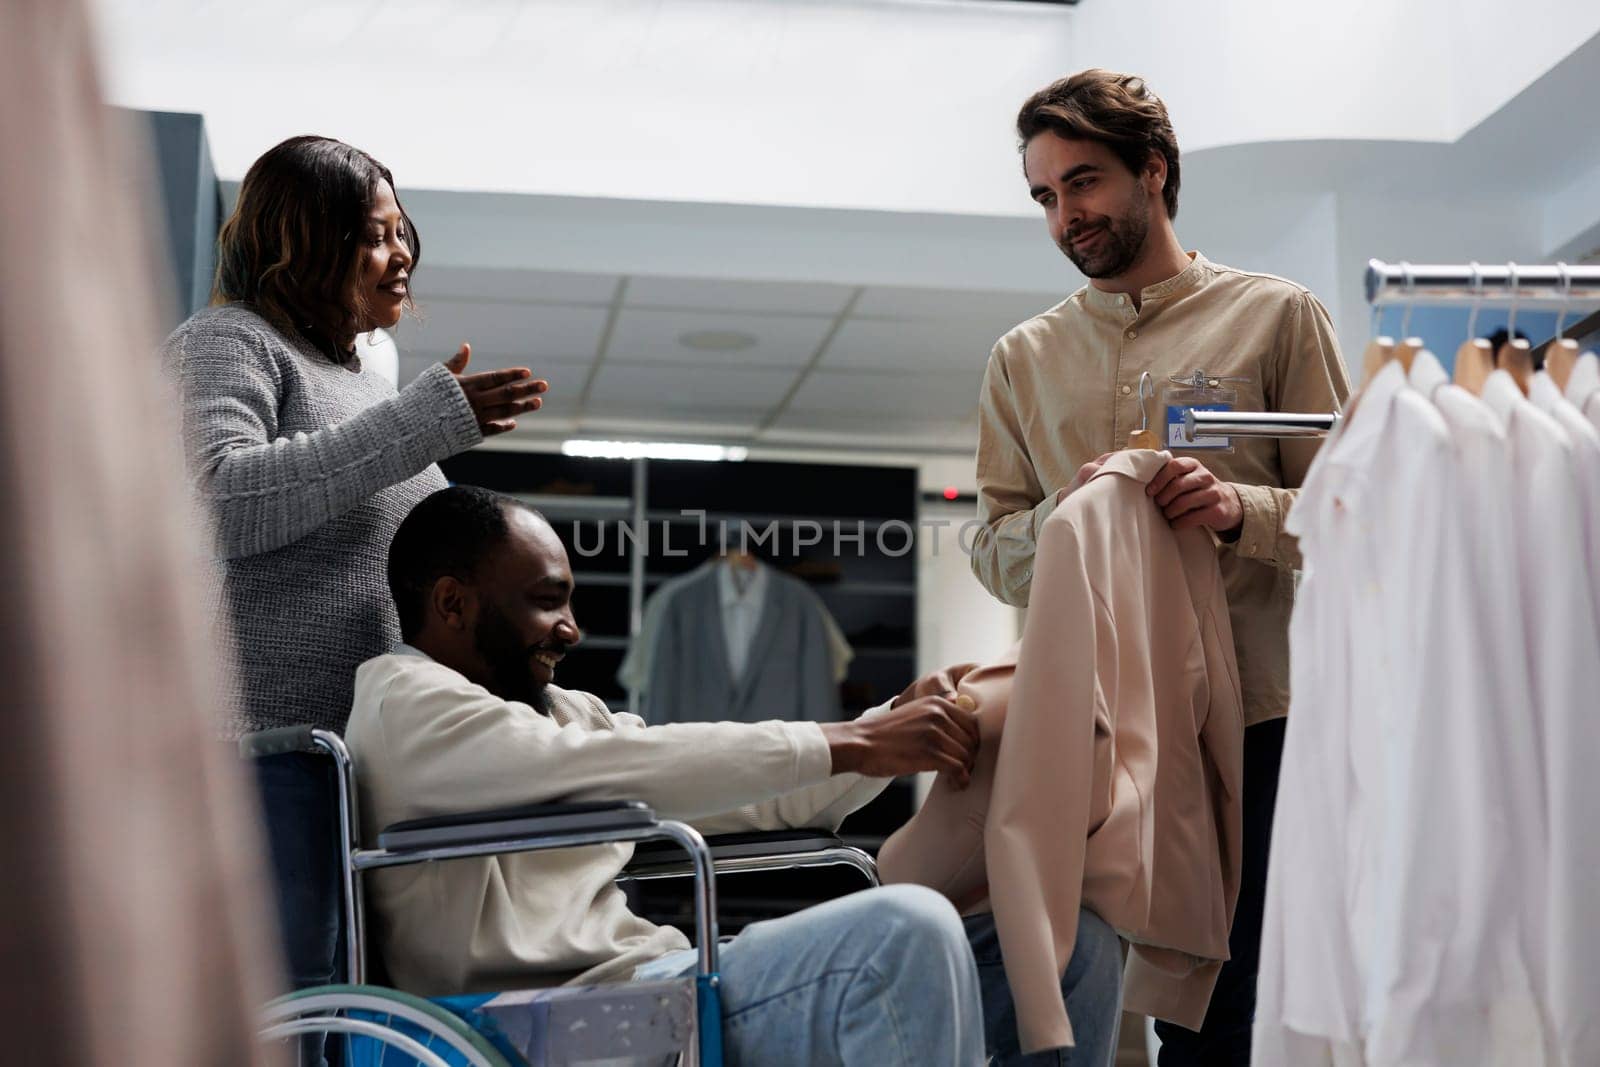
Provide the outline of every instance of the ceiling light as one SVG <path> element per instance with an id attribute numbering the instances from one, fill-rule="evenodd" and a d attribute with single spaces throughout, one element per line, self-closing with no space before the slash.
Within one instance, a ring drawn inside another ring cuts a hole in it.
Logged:
<path id="1" fill-rule="evenodd" d="M 758 338 L 748 332 L 733 330 L 713 330 L 688 331 L 680 335 L 678 339 L 680 344 L 688 348 L 705 351 L 727 352 L 744 350 L 754 347 L 758 342 Z"/>
<path id="2" fill-rule="evenodd" d="M 647 458 L 652 459 L 709 461 L 742 461 L 747 457 L 748 449 L 743 447 L 685 443 L 580 439 L 569 439 L 562 444 L 562 453 L 566 455 L 594 458 L 625 459 Z"/>

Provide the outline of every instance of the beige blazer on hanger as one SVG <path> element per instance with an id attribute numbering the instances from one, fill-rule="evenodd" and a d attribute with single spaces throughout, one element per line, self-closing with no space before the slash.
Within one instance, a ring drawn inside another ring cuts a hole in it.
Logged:
<path id="1" fill-rule="evenodd" d="M 941 777 L 918 813 L 884 845 L 878 861 L 884 883 L 915 882 L 940 890 L 966 913 L 993 908 L 1025 1052 L 1073 1044 L 1058 984 L 1072 953 L 1080 904 L 1100 915 L 1132 944 L 1125 976 L 1125 1007 L 1198 1029 L 1223 960 L 1239 884 L 1242 706 L 1230 624 L 1213 539 L 1204 530 L 1173 531 L 1144 490 L 1168 454 L 1140 451 L 1119 453 L 1050 516 L 1041 535 L 1030 609 L 1021 644 L 995 664 L 948 669 L 915 682 L 906 695 L 954 689 L 976 701 L 982 743 L 972 785 L 957 793 Z"/>

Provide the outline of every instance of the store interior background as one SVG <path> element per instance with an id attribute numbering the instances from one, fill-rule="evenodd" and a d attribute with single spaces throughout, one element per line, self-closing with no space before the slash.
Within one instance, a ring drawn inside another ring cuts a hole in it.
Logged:
<path id="1" fill-rule="evenodd" d="M 1077 5 L 921 0 L 478 0 L 467 4 L 293 0 L 259 7 L 180 0 L 100 0 L 97 13 L 111 101 L 150 114 L 173 270 L 172 324 L 206 300 L 215 231 L 252 159 L 283 137 L 313 131 L 355 143 L 390 165 L 425 244 L 414 290 L 424 316 L 393 331 L 399 384 L 470 340 L 475 370 L 525 364 L 552 382 L 546 408 L 485 450 L 551 453 L 573 438 L 740 446 L 755 461 L 904 467 L 915 472 L 911 512 L 950 527 L 922 526 L 914 584 L 914 669 L 994 655 L 1016 637 L 1017 616 L 978 587 L 953 532 L 972 515 L 978 392 L 990 344 L 1012 325 L 1054 304 L 1084 281 L 1049 241 L 1023 182 L 1011 121 L 1028 92 L 1090 64 L 1143 73 L 1169 106 L 1183 152 L 1178 235 L 1217 262 L 1284 275 L 1310 287 L 1329 309 L 1351 362 L 1374 328 L 1361 286 L 1365 261 L 1583 263 L 1600 259 L 1600 7 L 1587 0 L 1531 0 L 1512 9 L 1478 0 L 1290 4 L 1259 0 L 1200 5 L 1152 0 L 1082 0 Z M 1447 361 L 1467 332 L 1467 311 L 1418 307 L 1408 325 Z M 1538 343 L 1555 332 L 1555 313 L 1522 309 L 1516 323 Z M 1506 322 L 1506 309 L 1484 309 L 1476 333 Z M 1383 332 L 1398 332 L 1404 310 L 1388 309 Z"/>
<path id="2" fill-rule="evenodd" d="M 1010 326 L 1058 301 L 1084 281 L 1049 241 L 1023 181 L 1011 122 L 1027 93 L 1090 64 L 1143 73 L 1169 106 L 1184 154 L 1178 235 L 1215 261 L 1288 276 L 1310 287 L 1330 310 L 1349 361 L 1374 329 L 1361 284 L 1366 260 L 1594 263 L 1600 250 L 1600 6 L 1588 0 L 1529 0 L 1512 8 L 1479 0 L 1296 4 L 1250 0 L 1208 6 L 1153 0 L 1082 0 L 1077 5 L 939 0 L 479 0 L 467 4 L 302 0 L 251 6 L 180 0 L 100 0 L 97 10 L 110 99 L 153 117 L 174 271 L 172 323 L 205 301 L 215 231 L 252 159 L 283 137 L 312 131 L 351 141 L 390 165 L 425 244 L 414 290 L 424 316 L 395 330 L 398 382 L 471 340 L 474 369 L 525 364 L 552 382 L 546 408 L 486 450 L 551 453 L 573 438 L 736 445 L 752 460 L 901 467 L 914 472 L 917 515 L 951 522 L 937 546 L 924 525 L 915 570 L 915 670 L 996 654 L 1016 636 L 1017 616 L 980 589 L 950 531 L 972 516 L 978 392 L 990 344 Z M 1466 333 L 1465 309 L 1417 308 L 1408 325 L 1447 361 Z M 1556 315 L 1524 309 L 1516 322 L 1538 342 L 1554 333 Z M 1504 308 L 1480 313 L 1477 333 L 1506 322 Z M 1403 310 L 1389 309 L 1383 330 L 1396 333 Z"/>
<path id="3" fill-rule="evenodd" d="M 552 383 L 545 409 L 482 448 L 477 470 L 550 469 L 570 439 L 709 444 L 745 449 L 746 463 L 785 462 L 745 507 L 737 487 L 703 505 L 729 514 L 922 519 L 914 554 L 848 566 L 824 596 L 837 617 L 896 635 L 886 648 L 859 647 L 850 685 L 883 699 L 919 671 L 998 654 L 1017 637 L 1019 613 L 994 601 L 973 578 L 955 531 L 972 516 L 978 391 L 993 340 L 1084 283 L 1049 240 L 1022 178 L 1012 122 L 1022 99 L 1051 80 L 1090 65 L 1143 73 L 1169 106 L 1183 153 L 1178 235 L 1215 261 L 1299 280 L 1328 306 L 1354 376 L 1375 323 L 1361 288 L 1366 261 L 1600 263 L 1600 6 L 1589 0 L 1346 2 L 1086 0 L 1070 5 L 977 0 L 473 0 L 288 0 L 264 6 L 177 0 L 99 0 L 97 11 L 109 95 L 150 138 L 151 210 L 166 235 L 170 326 L 207 301 L 216 231 L 250 162 L 282 137 L 313 132 L 348 140 L 390 165 L 425 246 L 414 290 L 421 309 L 367 356 L 391 364 L 400 384 L 470 340 L 474 370 L 525 364 Z M 579 566 L 592 676 L 609 675 L 628 642 L 627 565 Z M 1407 325 L 1448 363 L 1467 330 L 1467 310 L 1417 307 Z M 1557 330 L 1556 313 L 1522 308 L 1516 322 L 1538 344 Z M 618 475 L 581 461 L 557 480 L 594 486 Z M 1506 324 L 1504 307 L 1479 313 L 1475 333 Z M 1399 333 L 1405 310 L 1388 308 L 1381 332 Z M 628 485 L 601 492 L 626 504 Z"/>

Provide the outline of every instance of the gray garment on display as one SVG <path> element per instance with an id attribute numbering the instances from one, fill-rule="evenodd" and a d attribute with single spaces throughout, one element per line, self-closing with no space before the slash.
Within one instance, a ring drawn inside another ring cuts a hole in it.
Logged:
<path id="1" fill-rule="evenodd" d="M 302 339 L 288 339 L 253 311 L 237 304 L 202 310 L 178 328 L 166 342 L 165 358 L 181 389 L 184 441 L 192 478 L 214 524 L 213 604 L 233 631 L 236 665 L 222 728 L 225 737 L 300 722 L 342 732 L 351 706 L 355 667 L 400 641 L 398 621 L 386 582 L 387 549 L 400 523 L 418 501 L 448 483 L 434 464 L 482 440 L 472 409 L 447 369 L 436 363 L 399 392 L 374 372 L 337 365 Z"/>
<path id="2" fill-rule="evenodd" d="M 742 677 L 733 678 L 722 623 L 717 564 L 709 564 L 659 590 L 656 596 L 665 599 L 650 662 L 644 717 L 653 724 L 695 721 L 755 722 L 775 719 L 830 722 L 842 719 L 826 607 L 802 581 L 776 571 L 770 572 L 765 602 Z"/>

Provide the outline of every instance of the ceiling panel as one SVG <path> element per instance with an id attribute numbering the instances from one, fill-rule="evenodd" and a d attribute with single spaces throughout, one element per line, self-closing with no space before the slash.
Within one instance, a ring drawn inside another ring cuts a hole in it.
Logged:
<path id="1" fill-rule="evenodd" d="M 556 306 L 504 303 L 435 300 L 428 303 L 423 322 L 408 317 L 393 331 L 403 356 L 428 362 L 451 356 L 463 340 L 473 344 L 472 368 L 484 370 L 523 364 L 542 374 L 545 365 L 587 363 L 594 358 L 608 313 L 604 307 Z"/>
<path id="2" fill-rule="evenodd" d="M 1035 293 L 995 292 L 879 286 L 866 289 L 853 309 L 853 315 L 865 317 L 978 319 L 1002 332 L 1015 324 L 1049 309 L 1066 297 L 1069 293 L 1043 291 Z"/>
<path id="3" fill-rule="evenodd" d="M 831 325 L 830 318 L 815 316 L 731 314 L 713 311 L 647 310 L 625 307 L 618 317 L 607 351 L 607 363 L 681 364 L 778 368 L 803 366 L 811 360 Z M 683 336 L 700 332 L 743 334 L 755 339 L 752 347 L 733 350 L 702 349 L 683 344 Z"/>
<path id="4" fill-rule="evenodd" d="M 809 376 L 791 400 L 790 407 L 795 412 L 889 413 L 919 417 L 930 426 L 961 420 L 976 405 L 982 380 L 982 371 L 970 369 L 918 375 L 890 372 L 859 372 L 817 371 Z"/>
<path id="5" fill-rule="evenodd" d="M 924 320 L 894 321 L 851 317 L 844 323 L 830 344 L 820 365 L 825 368 L 874 369 L 910 371 L 948 370 L 983 370 L 994 342 L 1002 332 L 985 323 L 962 320 Z"/>
<path id="6" fill-rule="evenodd" d="M 615 275 L 572 273 L 550 271 L 490 269 L 430 266 L 425 259 L 416 274 L 415 294 L 425 313 L 429 312 L 428 302 L 441 299 L 586 304 L 606 305 L 613 300 L 621 278 Z"/>
<path id="7" fill-rule="evenodd" d="M 630 277 L 583 412 L 575 404 L 593 366 L 621 278 L 611 275 L 440 268 L 419 275 L 418 293 L 426 320 L 407 320 L 398 330 L 402 382 L 451 352 L 462 339 L 474 342 L 473 370 L 527 364 L 553 382 L 546 411 L 522 418 L 518 436 L 543 439 L 584 436 L 733 441 L 752 440 L 836 447 L 856 442 L 871 447 L 966 454 L 975 445 L 977 401 L 988 351 L 1011 326 L 1056 302 L 1049 294 L 985 293 L 881 287 L 862 291 L 847 320 L 837 320 L 856 290 L 850 286 L 663 277 Z M 750 335 L 756 343 L 745 349 L 694 348 L 680 340 L 694 332 Z M 833 331 L 827 349 L 771 428 L 759 429 Z"/>
<path id="8" fill-rule="evenodd" d="M 844 285 L 662 277 L 632 277 L 629 282 L 625 297 L 625 306 L 699 310 L 710 309 L 725 311 L 833 316 L 841 312 L 854 289 Z"/>
<path id="9" fill-rule="evenodd" d="M 608 362 L 597 375 L 590 396 L 590 410 L 598 416 L 612 406 L 634 405 L 643 408 L 703 409 L 708 408 L 769 408 L 777 403 L 795 379 L 793 371 L 764 368 L 730 367 L 711 370 L 688 371 L 662 367 L 614 366 Z"/>

